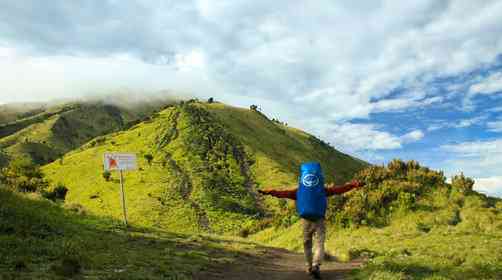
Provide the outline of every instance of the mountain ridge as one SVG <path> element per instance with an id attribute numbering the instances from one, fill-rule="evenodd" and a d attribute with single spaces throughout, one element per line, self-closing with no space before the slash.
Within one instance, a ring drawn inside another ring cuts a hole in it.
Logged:
<path id="1" fill-rule="evenodd" d="M 338 151 L 312 136 L 273 122 L 259 112 L 229 106 L 219 103 L 206 103 L 191 101 L 172 105 L 143 122 L 124 130 L 96 138 L 79 148 L 65 155 L 63 164 L 53 162 L 43 168 L 49 180 L 62 183 L 69 188 L 67 201 L 80 203 L 98 213 L 120 217 L 119 208 L 111 209 L 115 202 L 110 202 L 112 184 L 101 177 L 102 169 L 100 161 L 103 153 L 109 151 L 137 152 L 139 159 L 140 170 L 127 175 L 129 198 L 131 220 L 148 225 L 164 226 L 189 231 L 227 232 L 236 234 L 246 228 L 250 233 L 259 229 L 266 215 L 276 215 L 289 205 L 271 199 L 257 196 L 257 189 L 272 185 L 279 186 L 295 186 L 298 166 L 301 162 L 314 160 L 322 162 L 327 170 L 336 170 L 340 172 L 327 174 L 327 180 L 340 183 L 350 179 L 356 172 L 368 165 Z M 100 204 L 96 204 L 95 195 L 107 197 Z M 83 189 L 83 185 L 93 186 L 93 193 Z M 86 195 L 77 195 L 82 190 Z M 148 154 L 152 160 L 146 160 Z"/>

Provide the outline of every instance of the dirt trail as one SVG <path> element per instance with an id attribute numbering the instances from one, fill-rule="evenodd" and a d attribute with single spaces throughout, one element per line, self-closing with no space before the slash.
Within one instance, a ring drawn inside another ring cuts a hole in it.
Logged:
<path id="1" fill-rule="evenodd" d="M 210 280 L 222 279 L 235 280 L 305 280 L 314 279 L 307 275 L 304 269 L 304 258 L 302 254 L 295 253 L 284 249 L 273 248 L 267 247 L 262 249 L 263 253 L 261 256 L 252 256 L 240 257 L 236 263 L 232 264 L 220 265 L 209 270 L 195 277 L 194 279 L 203 280 L 201 279 Z M 325 261 L 321 268 L 321 275 L 323 280 L 333 280 L 346 279 L 347 273 L 363 264 L 361 260 L 355 260 L 348 263 L 341 263 L 333 261 Z"/>

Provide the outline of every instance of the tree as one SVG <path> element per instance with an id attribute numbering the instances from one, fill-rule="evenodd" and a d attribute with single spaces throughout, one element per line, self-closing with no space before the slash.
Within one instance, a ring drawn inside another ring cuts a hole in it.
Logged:
<path id="1" fill-rule="evenodd" d="M 109 181 L 111 177 L 111 175 L 110 171 L 104 171 L 102 174 L 103 178 L 107 181 Z"/>
<path id="2" fill-rule="evenodd" d="M 458 189 L 464 193 L 469 193 L 473 191 L 474 180 L 468 177 L 465 177 L 463 173 L 459 174 L 461 175 L 455 175 L 452 179 L 452 180 L 451 184 L 453 188 L 457 188 Z"/>
<path id="3" fill-rule="evenodd" d="M 44 191 L 42 192 L 42 196 L 53 201 L 60 200 L 65 200 L 66 195 L 68 191 L 68 188 L 62 183 L 58 183 L 53 189 L 52 191 Z"/>
<path id="4" fill-rule="evenodd" d="M 145 154 L 144 157 L 146 161 L 147 159 L 147 161 L 150 166 L 153 160 L 153 156 L 150 154 Z"/>
<path id="5" fill-rule="evenodd" d="M 44 178 L 44 176 L 39 167 L 30 160 L 26 158 L 18 158 L 11 161 L 8 166 L 2 169 L 0 173 L 0 180 L 4 183 L 9 187 L 21 192 L 32 192 L 41 191 L 45 189 L 48 185 L 47 181 Z"/>
<path id="6" fill-rule="evenodd" d="M 208 103 L 211 103 L 209 104 L 214 103 L 214 99 L 215 98 L 211 97 L 208 99 Z"/>
<path id="7" fill-rule="evenodd" d="M 253 104 L 250 106 L 250 110 L 257 111 L 258 107 L 258 106 Z"/>

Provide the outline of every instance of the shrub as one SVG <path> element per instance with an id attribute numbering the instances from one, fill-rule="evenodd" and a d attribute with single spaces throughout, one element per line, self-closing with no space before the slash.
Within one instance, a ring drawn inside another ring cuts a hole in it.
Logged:
<path id="1" fill-rule="evenodd" d="M 111 178 L 111 172 L 109 171 L 104 171 L 102 174 L 103 178 L 107 181 L 109 181 Z"/>
<path id="2" fill-rule="evenodd" d="M 335 214 L 331 209 L 328 213 L 328 218 L 338 225 L 343 227 L 363 225 L 384 226 L 388 221 L 392 212 L 399 211 L 408 211 L 417 209 L 417 202 L 420 196 L 429 193 L 433 190 L 439 189 L 447 191 L 444 174 L 421 166 L 417 161 L 411 161 L 405 162 L 398 159 L 394 159 L 386 166 L 371 166 L 359 172 L 354 178 L 365 183 L 365 187 L 360 190 L 350 192 L 335 201 L 337 211 Z"/>
<path id="3" fill-rule="evenodd" d="M 11 161 L 8 166 L 2 169 L 0 173 L 0 179 L 4 184 L 13 189 L 22 192 L 32 192 L 41 191 L 45 189 L 48 185 L 38 165 L 35 164 L 28 159 L 24 158 L 19 158 Z"/>
<path id="4" fill-rule="evenodd" d="M 81 265 L 78 259 L 74 257 L 65 257 L 58 263 L 54 264 L 51 266 L 51 270 L 57 275 L 63 277 L 71 278 L 77 274 L 81 271 Z"/>
<path id="5" fill-rule="evenodd" d="M 473 190 L 474 180 L 468 177 L 465 177 L 463 173 L 459 174 L 461 175 L 457 175 L 452 178 L 452 184 L 451 182 L 452 187 L 457 189 L 464 193 L 464 194 L 468 194 L 472 192 Z"/>
<path id="6" fill-rule="evenodd" d="M 247 228 L 240 230 L 239 232 L 239 236 L 242 238 L 246 238 L 248 237 L 250 233 L 249 229 L 245 229 Z"/>
<path id="7" fill-rule="evenodd" d="M 150 166 L 153 160 L 153 156 L 150 154 L 145 154 L 144 157 L 146 161 L 147 161 Z"/>
<path id="8" fill-rule="evenodd" d="M 421 222 L 418 222 L 416 226 L 417 230 L 425 233 L 431 232 L 430 231 L 432 227 L 431 226 Z"/>
<path id="9" fill-rule="evenodd" d="M 68 191 L 68 189 L 64 184 L 60 183 L 59 183 L 50 191 L 46 191 L 42 192 L 42 196 L 53 201 L 60 200 L 64 200 Z"/>

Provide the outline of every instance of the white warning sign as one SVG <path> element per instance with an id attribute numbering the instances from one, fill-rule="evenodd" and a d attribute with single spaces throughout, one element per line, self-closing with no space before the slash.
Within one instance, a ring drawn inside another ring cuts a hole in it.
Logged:
<path id="1" fill-rule="evenodd" d="M 137 170 L 137 158 L 135 154 L 131 153 L 104 153 L 104 169 L 107 171 L 111 171 L 118 170 L 122 171 L 129 170 Z"/>

